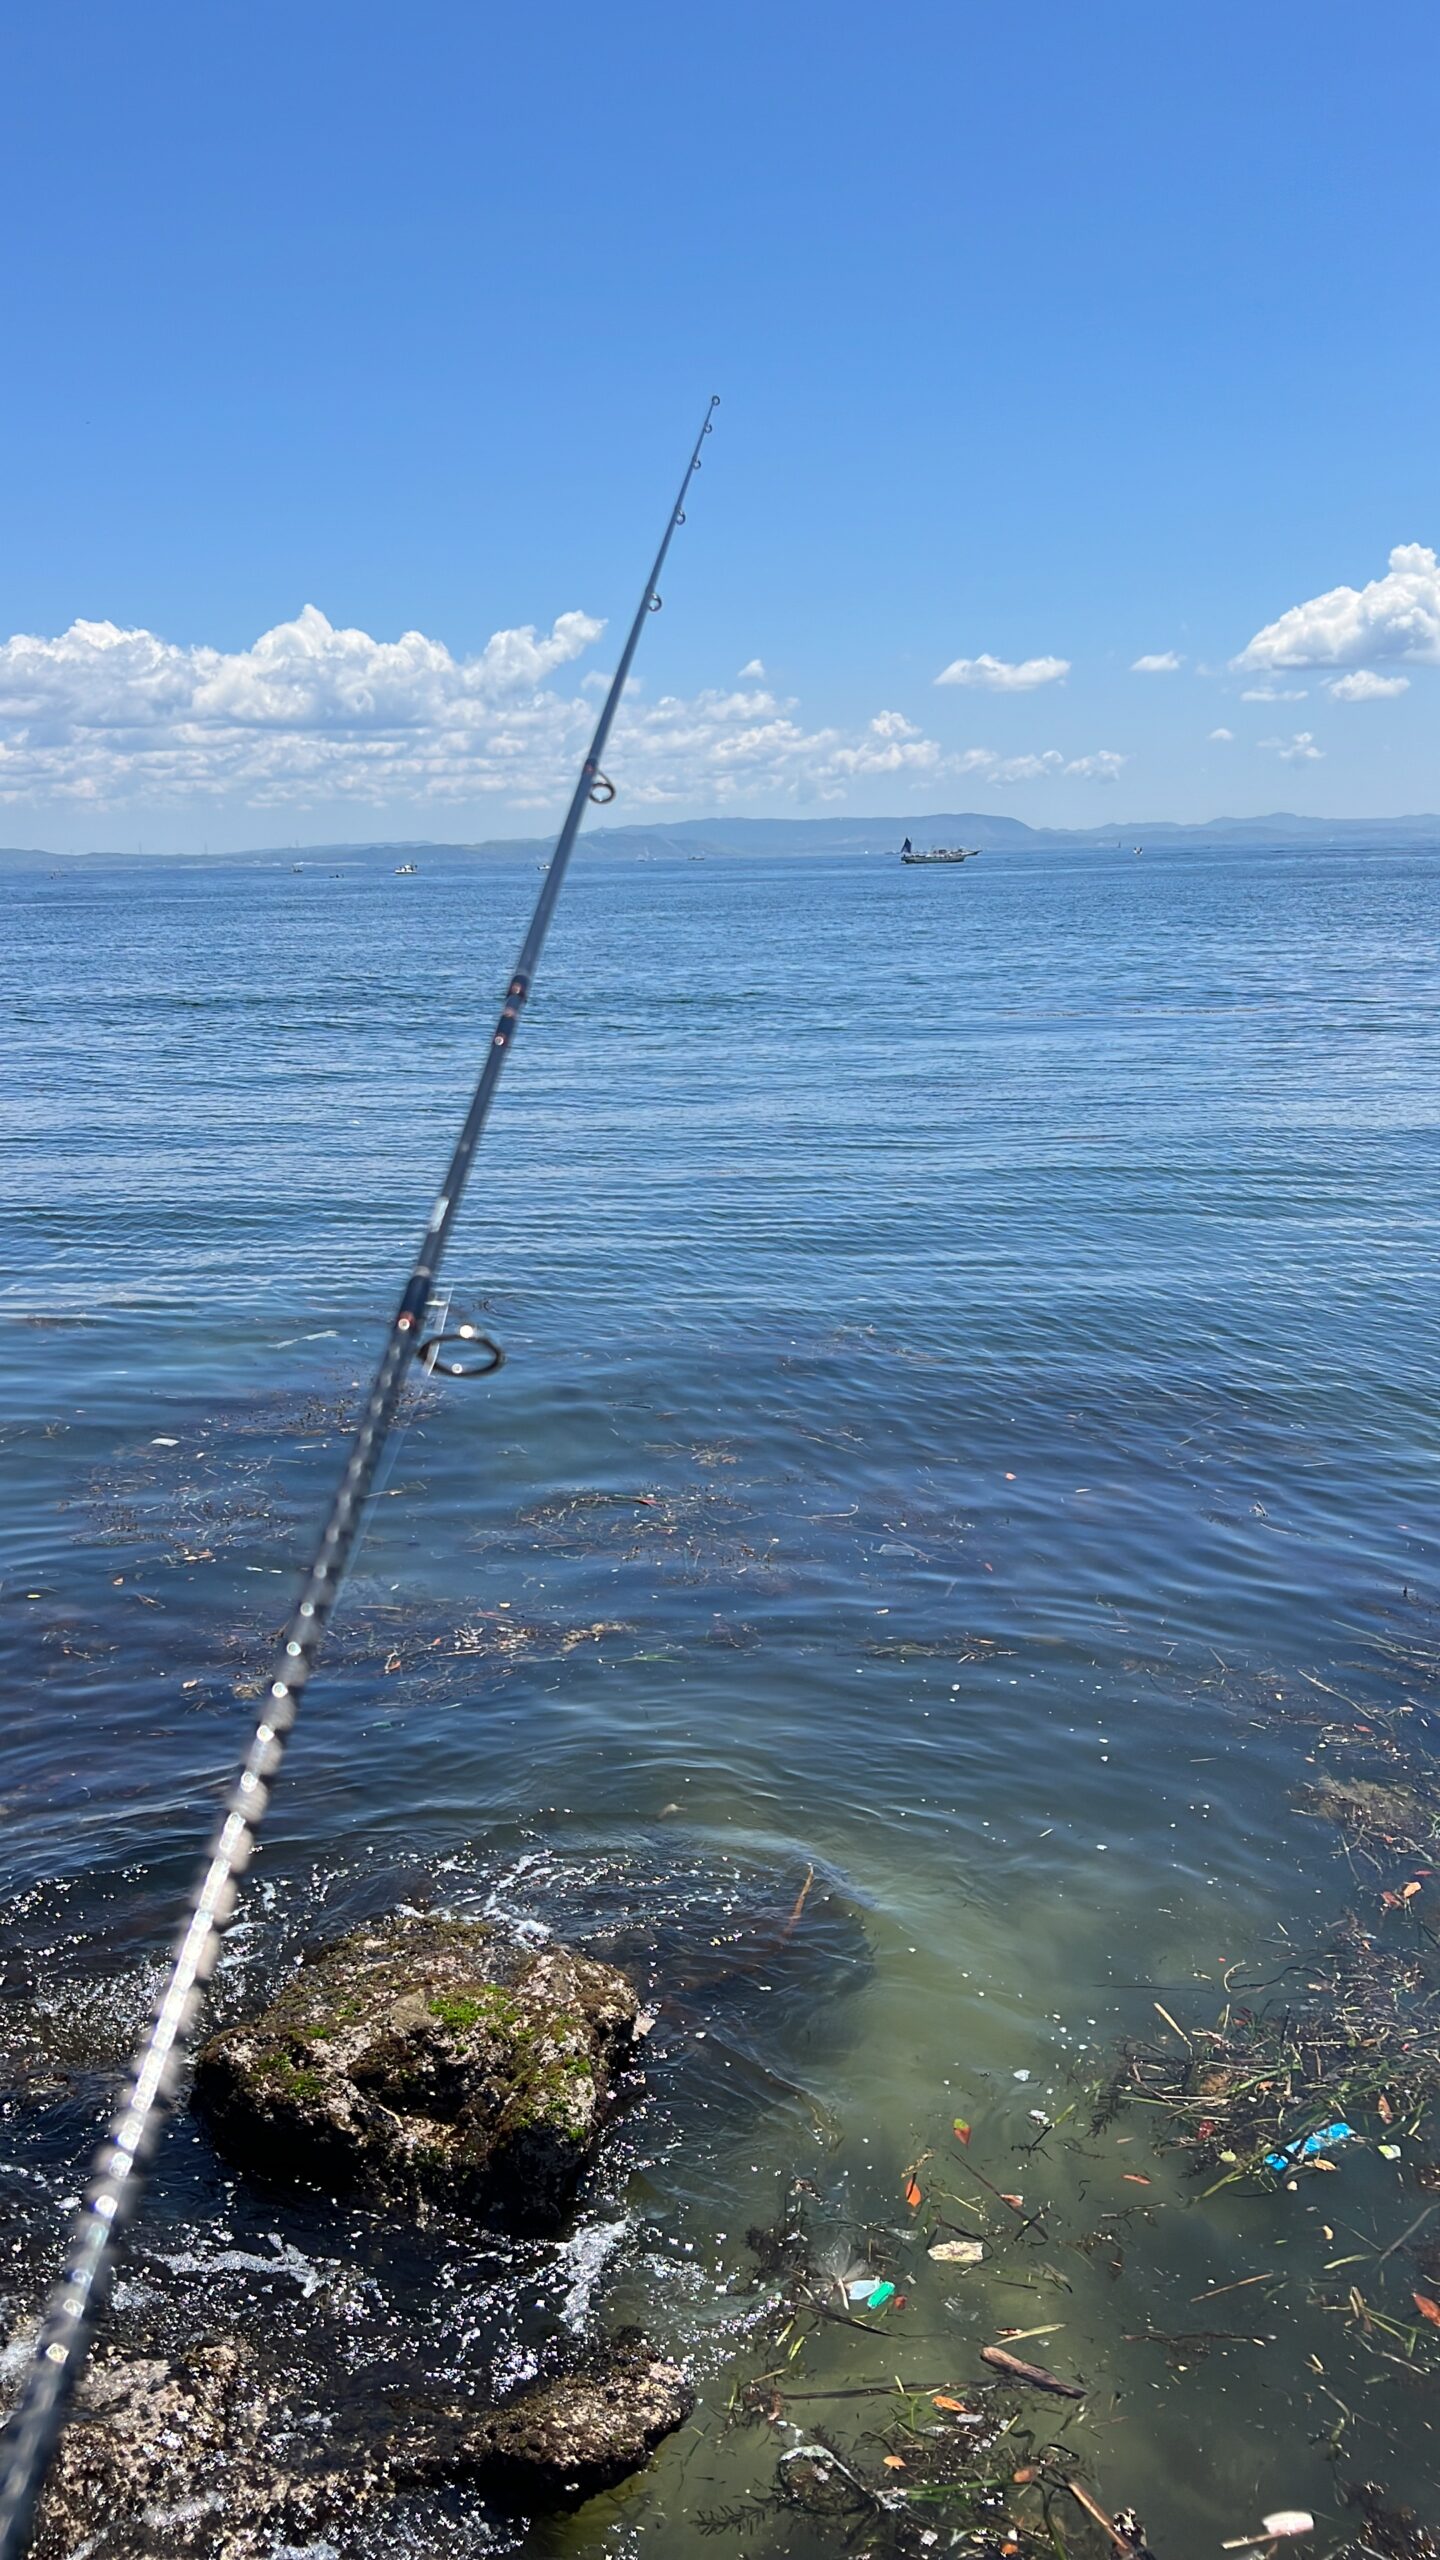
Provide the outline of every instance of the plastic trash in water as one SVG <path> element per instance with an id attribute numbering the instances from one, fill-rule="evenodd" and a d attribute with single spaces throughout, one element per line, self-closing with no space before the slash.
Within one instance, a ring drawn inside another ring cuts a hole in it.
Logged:
<path id="1" fill-rule="evenodd" d="M 896 2291 L 894 2283 L 867 2275 L 849 2283 L 846 2288 L 848 2298 L 852 2303 L 861 2304 L 870 2309 L 882 2309 L 894 2298 Z"/>
<path id="2" fill-rule="evenodd" d="M 1302 2162 L 1315 2158 L 1327 2150 L 1354 2136 L 1354 2129 L 1343 2121 L 1338 2121 L 1313 2132 L 1298 2144 L 1265 2155 L 1265 2164 L 1278 2174 Z"/>
<path id="3" fill-rule="evenodd" d="M 1251 2534 L 1230 2539 L 1220 2544 L 1223 2552 L 1256 2551 L 1267 2539 L 1271 2541 L 1314 2533 L 1314 2519 L 1309 2511 L 1297 2510 L 1277 2510 L 1265 2516 L 1261 2530 Z"/>

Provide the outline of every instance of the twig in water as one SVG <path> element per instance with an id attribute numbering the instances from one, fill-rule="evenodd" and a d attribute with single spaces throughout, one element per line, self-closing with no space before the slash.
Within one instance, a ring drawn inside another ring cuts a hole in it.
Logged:
<path id="1" fill-rule="evenodd" d="M 1154 2560 L 1144 2541 L 1122 2532 L 1118 2524 L 1077 2480 L 1067 2475 L 1060 2483 L 1107 2536 L 1114 2550 L 1126 2556 L 1126 2560 Z"/>
<path id="2" fill-rule="evenodd" d="M 1376 2264 L 1381 2263 L 1414 2236 L 1437 2209 L 1436 2204 L 1431 2204 L 1393 2241 L 1383 2250 L 1377 2253 Z"/>
<path id="3" fill-rule="evenodd" d="M 807 1867 L 806 1876 L 798 1897 L 781 1934 L 781 1945 L 787 1941 L 800 1919 L 814 1881 L 815 1870 L 812 1864 Z"/>
<path id="4" fill-rule="evenodd" d="M 1193 2052 L 1194 2048 L 1190 2037 L 1167 2010 L 1158 2000 L 1152 2003 L 1157 2013 L 1179 2038 L 1189 2051 Z"/>

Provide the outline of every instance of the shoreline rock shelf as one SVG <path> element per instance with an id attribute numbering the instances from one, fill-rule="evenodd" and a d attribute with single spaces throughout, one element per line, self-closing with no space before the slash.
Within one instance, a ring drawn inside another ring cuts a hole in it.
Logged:
<path id="1" fill-rule="evenodd" d="M 252 2348 L 230 2337 L 177 2356 L 136 2358 L 101 2351 L 85 2376 L 38 2518 L 34 2560 L 154 2560 L 270 2560 L 274 2552 L 313 2542 L 338 2522 L 368 2517 L 375 2531 L 397 2530 L 398 2502 L 429 2491 L 475 2490 L 495 2512 L 571 2506 L 637 2471 L 691 2414 L 695 2398 L 679 2366 L 657 2355 L 634 2333 L 622 2332 L 597 2349 L 581 2372 L 536 2384 L 491 2411 L 408 2402 L 403 2412 L 372 2407 L 364 2432 L 355 2411 L 317 2430 L 301 2396 L 294 2405 L 261 2377 Z"/>
<path id="2" fill-rule="evenodd" d="M 212 2035 L 197 2058 L 193 2104 L 221 2150 L 238 2168 L 273 2182 L 373 2200 L 422 2221 L 437 2207 L 532 2230 L 551 2228 L 562 2217 L 597 2148 L 616 2083 L 634 2048 L 639 2003 L 624 1975 L 561 1945 L 521 1951 L 481 1922 L 392 1916 L 355 1931 L 303 1965 L 262 2013 Z"/>

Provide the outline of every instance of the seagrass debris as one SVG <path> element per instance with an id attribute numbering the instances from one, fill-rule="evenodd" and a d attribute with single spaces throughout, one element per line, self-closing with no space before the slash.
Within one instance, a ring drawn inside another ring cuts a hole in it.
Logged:
<path id="1" fill-rule="evenodd" d="M 1286 1972 L 1263 2004 L 1227 2001 L 1212 2022 L 1184 2025 L 1182 2049 L 1162 2040 L 1128 2043 L 1097 2112 L 1097 2128 L 1126 2105 L 1154 2110 L 1160 2144 L 1185 2156 L 1194 2173 L 1223 2184 L 1246 2180 L 1263 2184 L 1314 2170 L 1336 2145 L 1323 2140 L 1327 2132 L 1366 2141 L 1392 2155 L 1430 2138 L 1440 2091 L 1440 1981 L 1412 1933 L 1393 1923 L 1386 1935 L 1350 1916 L 1323 1947 Z"/>
<path id="2" fill-rule="evenodd" d="M 891 2377 L 825 2386 L 808 2378 L 804 2357 L 823 2323 L 837 2320 L 868 2336 L 887 2339 L 886 2315 L 906 2307 L 887 2266 L 903 2281 L 904 2235 L 872 2225 L 859 2253 L 842 2225 L 825 2233 L 823 2203 L 807 2180 L 793 2183 L 776 2222 L 746 2234 L 760 2280 L 774 2289 L 767 2320 L 772 2363 L 738 2390 L 733 2405 L 737 2421 L 803 2437 L 779 2456 L 771 2486 L 702 2520 L 705 2531 L 751 2537 L 795 2510 L 844 2521 L 847 2549 L 883 2560 L 907 2560 L 934 2550 L 937 2527 L 983 2560 L 1039 2560 L 1039 2555 L 1094 2549 L 1097 2529 L 1109 2550 L 1142 2555 L 1148 2546 L 1134 2517 L 1111 2514 L 1081 2474 L 1080 2458 L 1064 2437 L 1045 2436 L 1038 2405 L 1050 2396 L 1082 2402 L 1084 2387 L 1030 2362 L 1002 2343 L 979 2349 L 979 2363 L 990 2369 L 968 2381 L 943 2375 L 912 2384 Z M 1025 2243 L 1031 2225 L 1023 2216 L 991 2235 L 997 2251 Z M 918 2211 L 924 2158 L 905 2173 L 906 2201 Z M 842 2437 L 816 2419 L 821 2411 L 858 2423 Z M 968 2256 L 941 2260 L 937 2274 L 978 2263 Z"/>

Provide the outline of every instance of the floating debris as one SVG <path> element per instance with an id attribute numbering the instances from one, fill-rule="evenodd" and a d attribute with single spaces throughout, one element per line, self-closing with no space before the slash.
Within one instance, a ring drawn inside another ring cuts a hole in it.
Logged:
<path id="1" fill-rule="evenodd" d="M 1285 1967 L 1272 2001 L 1260 2007 L 1228 2000 L 1212 2024 L 1190 2026 L 1185 2050 L 1131 2042 L 1096 2110 L 1097 2131 L 1128 2105 L 1148 2105 L 1163 2118 L 1165 2143 L 1187 2155 L 1196 2174 L 1218 2173 L 1219 2184 L 1334 2166 L 1324 2155 L 1341 2142 L 1393 2139 L 1396 2131 L 1418 2141 L 1440 2101 L 1440 1971 L 1426 1955 L 1350 1916 L 1320 1949 Z"/>
<path id="2" fill-rule="evenodd" d="M 1306 2136 L 1298 2143 L 1265 2155 L 1265 2165 L 1279 2176 L 1299 2163 L 1313 2160 L 1342 2143 L 1356 2138 L 1354 2128 L 1342 2121 L 1329 2124 Z"/>
<path id="3" fill-rule="evenodd" d="M 1048 2370 L 1018 2357 L 1002 2346 L 990 2345 L 980 2349 L 982 2360 L 1027 2387 L 1071 2399 L 1082 2399 L 1086 2396 L 1084 2386 L 1065 2381 Z"/>

